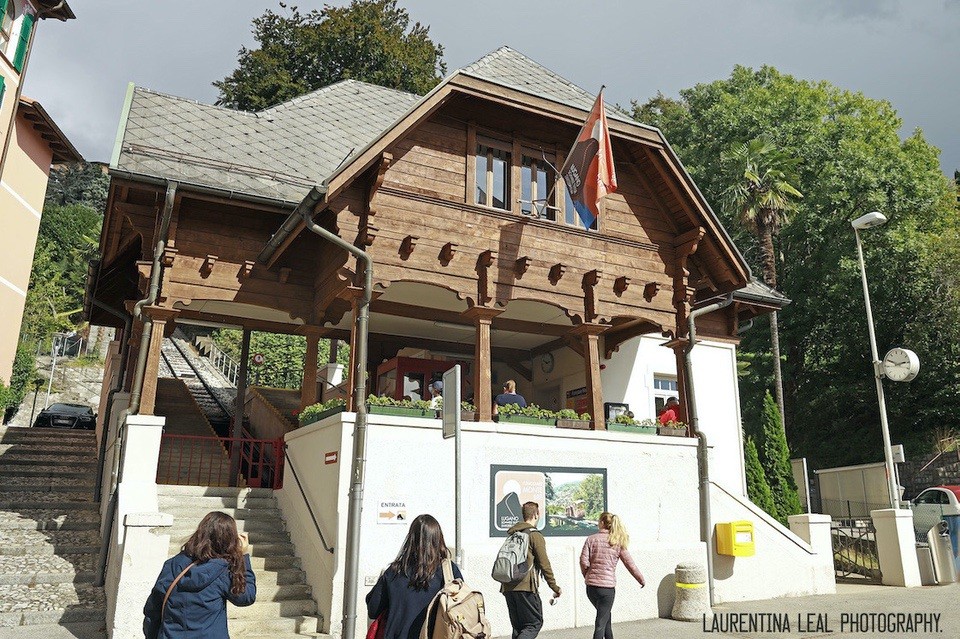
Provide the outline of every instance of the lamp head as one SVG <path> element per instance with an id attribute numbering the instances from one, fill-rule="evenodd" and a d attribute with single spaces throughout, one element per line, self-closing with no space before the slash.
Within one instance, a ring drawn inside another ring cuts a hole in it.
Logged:
<path id="1" fill-rule="evenodd" d="M 889 221 L 882 213 L 874 211 L 866 214 L 852 221 L 851 224 L 855 230 L 863 230 L 882 225 Z"/>

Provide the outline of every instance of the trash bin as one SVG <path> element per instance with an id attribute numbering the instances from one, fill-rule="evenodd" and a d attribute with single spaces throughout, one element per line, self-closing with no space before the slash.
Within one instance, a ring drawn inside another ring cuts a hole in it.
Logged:
<path id="1" fill-rule="evenodd" d="M 960 515 L 943 515 L 943 519 L 947 525 L 951 544 L 951 548 L 954 562 L 954 566 L 957 574 L 960 575 Z"/>
<path id="2" fill-rule="evenodd" d="M 941 521 L 927 533 L 927 539 L 930 547 L 937 583 L 941 585 L 956 582 L 957 578 L 957 573 L 954 562 L 954 557 L 946 521 Z"/>
<path id="3" fill-rule="evenodd" d="M 936 577 L 933 565 L 933 561 L 931 549 L 927 544 L 918 544 L 916 546 L 916 550 L 921 580 L 921 584 L 925 586 L 936 585 Z"/>

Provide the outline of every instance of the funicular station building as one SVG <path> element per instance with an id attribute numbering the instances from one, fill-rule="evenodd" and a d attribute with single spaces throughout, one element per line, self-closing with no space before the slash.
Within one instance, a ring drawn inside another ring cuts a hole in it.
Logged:
<path id="1" fill-rule="evenodd" d="M 303 407 L 353 387 L 353 371 L 366 371 L 369 392 L 401 396 L 423 393 L 434 375 L 459 362 L 464 372 L 462 395 L 476 405 L 475 421 L 463 425 L 463 568 L 470 584 L 484 592 L 497 635 L 508 633 L 506 609 L 488 572 L 515 502 L 543 500 L 549 553 L 565 596 L 548 611 L 545 628 L 592 624 L 576 561 L 589 523 L 590 500 L 623 516 L 631 530 L 634 554 L 653 589 L 624 582 L 614 621 L 665 615 L 672 604 L 675 564 L 714 553 L 715 598 L 720 601 L 833 591 L 832 555 L 769 518 L 746 499 L 735 354 L 740 323 L 785 304 L 784 298 L 751 280 L 750 269 L 660 132 L 607 108 L 619 188 L 604 200 L 595 228 L 583 228 L 556 174 L 595 97 L 506 46 L 453 73 L 424 97 L 348 80 L 253 114 L 206 105 L 130 86 L 120 124 L 101 244 L 102 260 L 92 274 L 88 297 L 90 320 L 124 330 L 107 370 L 100 433 L 105 453 L 104 526 L 112 529 L 108 583 L 132 602 L 144 597 L 168 546 L 149 542 L 172 523 L 158 501 L 156 481 L 161 432 L 180 432 L 159 377 L 162 338 L 181 322 L 304 335 L 308 346 L 298 404 Z M 280 616 L 299 616 L 302 629 L 341 633 L 348 492 L 355 409 L 350 396 L 346 411 L 299 428 L 248 402 L 246 438 L 285 438 L 287 460 L 270 483 L 314 605 L 291 613 L 280 590 L 271 598 Z M 439 519 L 453 545 L 453 443 L 441 438 L 439 419 L 369 415 L 361 535 L 358 625 L 363 625 L 362 597 L 401 544 L 408 519 L 427 511 Z M 700 535 L 696 439 L 607 430 L 605 403 L 626 404 L 638 419 L 650 418 L 666 396 L 679 395 L 684 420 L 690 399 L 684 365 L 690 312 L 722 299 L 732 303 L 697 319 L 698 342 L 692 353 L 699 424 L 709 440 L 713 522 L 749 520 L 755 525 L 756 556 L 722 557 Z M 317 362 L 318 339 L 349 340 L 354 358 L 364 281 L 363 262 L 305 226 L 305 217 L 368 255 L 372 263 L 368 356 L 350 366 L 347 380 L 325 383 L 327 365 Z M 571 407 L 592 417 L 584 430 L 492 421 L 491 402 L 506 379 L 514 379 L 522 396 L 548 409 Z M 252 519 L 262 493 L 236 490 L 223 506 Z M 122 601 L 110 610 L 112 634 L 123 637 L 130 623 Z M 600 493 L 574 494 L 587 476 L 600 478 Z M 226 484 L 267 485 L 233 470 Z M 205 495 L 227 495 L 211 485 Z"/>

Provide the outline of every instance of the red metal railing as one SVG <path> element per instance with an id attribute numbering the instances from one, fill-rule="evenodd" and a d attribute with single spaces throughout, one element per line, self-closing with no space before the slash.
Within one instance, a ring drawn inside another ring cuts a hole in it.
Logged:
<path id="1" fill-rule="evenodd" d="M 157 476 L 157 483 L 183 485 L 216 486 L 242 485 L 278 489 L 282 487 L 284 455 L 282 439 L 274 440 L 254 439 L 245 430 L 242 438 L 166 434 L 162 434 Z M 233 477 L 232 465 L 235 453 L 238 457 L 237 477 Z"/>

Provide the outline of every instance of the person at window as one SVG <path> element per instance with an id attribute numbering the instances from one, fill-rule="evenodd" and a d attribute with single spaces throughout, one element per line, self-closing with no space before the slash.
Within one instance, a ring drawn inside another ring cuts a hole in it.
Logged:
<path id="1" fill-rule="evenodd" d="M 238 533 L 236 522 L 230 515 L 214 510 L 202 519 L 197 529 L 183 546 L 181 552 L 165 562 L 144 608 L 143 635 L 148 639 L 171 639 L 202 636 L 208 639 L 229 639 L 227 623 L 227 602 L 240 606 L 250 606 L 256 600 L 256 582 L 249 555 L 249 545 L 246 533 Z"/>
<path id="2" fill-rule="evenodd" d="M 434 410 L 439 410 L 442 405 L 442 401 L 443 381 L 438 380 L 431 383 L 429 390 L 431 395 L 430 408 Z"/>
<path id="3" fill-rule="evenodd" d="M 368 617 L 375 620 L 385 613 L 385 619 L 379 620 L 385 627 L 383 639 L 418 639 L 426 618 L 428 606 L 444 585 L 443 562 L 450 558 L 440 525 L 434 517 L 424 513 L 413 520 L 397 557 L 384 571 L 366 598 Z M 452 569 L 455 578 L 462 579 L 462 574 L 458 566 L 453 562 Z"/>
<path id="4" fill-rule="evenodd" d="M 523 408 L 527 407 L 527 403 L 523 396 L 516 392 L 516 382 L 512 379 L 505 382 L 503 386 L 503 392 L 495 397 L 493 407 L 493 414 L 497 416 L 499 407 L 509 404 L 516 404 Z"/>
<path id="5" fill-rule="evenodd" d="M 592 639 L 613 639 L 611 620 L 611 614 L 615 596 L 616 580 L 616 568 L 621 559 L 630 573 L 643 588 L 645 584 L 644 576 L 637 567 L 627 549 L 629 542 L 629 536 L 619 517 L 609 512 L 605 512 L 600 515 L 598 524 L 599 532 L 587 538 L 582 550 L 580 560 L 580 567 L 585 580 L 587 597 L 596 609 L 595 627 Z"/>
<path id="6" fill-rule="evenodd" d="M 543 626 L 543 615 L 542 602 L 538 591 L 541 574 L 552 591 L 554 599 L 561 597 L 561 590 L 556 582 L 550 561 L 547 555 L 545 537 L 536 527 L 540 517 L 540 507 L 536 502 L 530 501 L 522 504 L 522 515 L 524 520 L 510 528 L 507 535 L 530 528 L 527 563 L 533 567 L 517 582 L 501 584 L 501 592 L 505 597 L 512 629 L 512 639 L 535 639 Z"/>
<path id="7" fill-rule="evenodd" d="M 658 419 L 661 425 L 666 425 L 671 422 L 679 422 L 679 400 L 675 397 L 670 397 L 667 401 L 665 406 Z"/>

